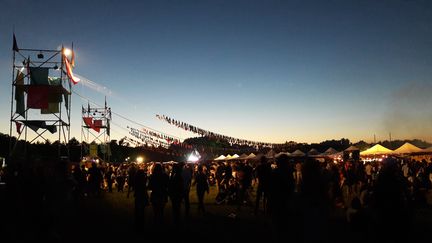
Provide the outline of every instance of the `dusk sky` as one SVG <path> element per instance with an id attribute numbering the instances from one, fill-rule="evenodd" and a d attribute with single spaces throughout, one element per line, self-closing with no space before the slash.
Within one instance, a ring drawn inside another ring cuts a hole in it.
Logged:
<path id="1" fill-rule="evenodd" d="M 422 138 L 432 143 L 432 1 L 423 0 L 359 1 L 237 1 L 233 0 L 221 1 L 56 1 L 0 0 L 0 132 L 8 134 L 11 96 L 12 40 L 13 28 L 20 48 L 55 49 L 63 44 L 69 48 L 73 41 L 76 54 L 75 73 L 99 85 L 99 90 L 92 89 L 84 82 L 74 86 L 73 90 L 103 105 L 105 93 L 113 111 L 149 127 L 183 138 L 195 136 L 157 120 L 154 114 L 163 114 L 208 130 L 237 138 L 278 143 L 287 141 L 306 142 L 318 142 L 329 139 L 349 138 L 353 142 L 361 140 L 372 142 L 375 133 L 378 140 L 386 140 L 391 132 L 393 139 Z M 88 102 L 73 94 L 72 115 L 72 135 L 80 139 L 81 107 Z M 121 128 L 131 124 L 114 114 L 112 138 L 120 138 L 128 134 Z"/>

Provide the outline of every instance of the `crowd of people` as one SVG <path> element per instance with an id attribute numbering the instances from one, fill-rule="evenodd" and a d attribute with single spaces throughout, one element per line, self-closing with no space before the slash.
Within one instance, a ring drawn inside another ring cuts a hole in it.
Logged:
<path id="1" fill-rule="evenodd" d="M 44 167 L 35 167 L 28 171 L 18 166 L 9 168 L 11 172 L 1 178 L 7 178 L 7 184 L 14 197 L 18 195 L 23 186 L 35 197 L 44 200 L 60 190 L 63 200 L 79 201 L 89 197 L 99 198 L 104 193 L 121 193 L 126 197 L 134 197 L 134 220 L 137 231 L 145 230 L 147 209 L 151 208 L 154 225 L 163 227 L 164 223 L 164 214 L 167 204 L 171 204 L 173 224 L 181 228 L 182 221 L 190 215 L 190 194 L 195 192 L 198 200 L 197 214 L 206 216 L 205 195 L 212 190 L 216 190 L 214 201 L 216 205 L 229 204 L 234 205 L 236 210 L 228 216 L 233 218 L 244 207 L 250 208 L 254 214 L 270 218 L 277 238 L 310 241 L 326 239 L 330 231 L 329 226 L 335 211 L 344 212 L 346 222 L 352 231 L 360 237 L 373 237 L 377 239 L 406 239 L 412 218 L 412 209 L 428 205 L 428 195 L 432 187 L 432 162 L 392 158 L 387 158 L 380 162 L 347 161 L 336 164 L 332 161 L 320 162 L 313 159 L 305 159 L 299 162 L 282 154 L 273 160 L 263 156 L 254 161 L 233 161 L 198 163 L 127 163 L 116 165 L 105 163 L 86 165 L 60 163 L 48 170 Z"/>

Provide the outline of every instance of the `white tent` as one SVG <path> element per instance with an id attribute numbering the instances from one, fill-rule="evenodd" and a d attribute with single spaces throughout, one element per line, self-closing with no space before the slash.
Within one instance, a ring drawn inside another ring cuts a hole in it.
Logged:
<path id="1" fill-rule="evenodd" d="M 338 152 L 338 151 L 331 147 L 329 148 L 324 152 L 321 154 L 319 155 L 324 156 L 329 156 L 334 155 L 340 152 Z"/>
<path id="2" fill-rule="evenodd" d="M 423 152 L 427 153 L 431 153 L 432 151 L 432 147 L 427 147 L 429 148 L 423 149 Z"/>
<path id="3" fill-rule="evenodd" d="M 241 155 L 236 159 L 242 160 L 246 159 L 248 155 L 244 153 Z"/>
<path id="4" fill-rule="evenodd" d="M 415 153 L 424 152 L 425 150 L 419 148 L 414 145 L 411 144 L 407 142 L 406 143 L 399 147 L 398 149 L 394 150 L 394 153 L 401 154 L 406 154 Z"/>
<path id="5" fill-rule="evenodd" d="M 393 151 L 379 144 L 377 144 L 372 147 L 364 151 L 360 152 L 360 155 L 381 155 L 392 154 L 393 152 Z"/>
<path id="6" fill-rule="evenodd" d="M 358 151 L 361 150 L 355 146 L 351 145 L 353 146 L 351 146 L 348 148 L 343 151 L 349 152 Z"/>
<path id="7" fill-rule="evenodd" d="M 310 150 L 309 151 L 307 154 L 310 156 L 315 156 L 320 154 L 318 150 L 317 152 L 317 150 L 313 148 Z"/>
<path id="8" fill-rule="evenodd" d="M 234 154 L 232 157 L 231 155 L 229 159 L 227 155 L 227 160 L 234 160 L 239 158 L 240 156 L 238 154 Z"/>
<path id="9" fill-rule="evenodd" d="M 256 157 L 257 156 L 253 153 L 249 154 L 245 159 L 255 159 Z"/>
<path id="10" fill-rule="evenodd" d="M 300 150 L 297 150 L 293 152 L 290 154 L 290 156 L 295 157 L 301 157 L 307 155 L 305 153 Z"/>
<path id="11" fill-rule="evenodd" d="M 213 160 L 217 161 L 224 160 L 225 160 L 226 157 L 224 155 L 221 155 Z"/>

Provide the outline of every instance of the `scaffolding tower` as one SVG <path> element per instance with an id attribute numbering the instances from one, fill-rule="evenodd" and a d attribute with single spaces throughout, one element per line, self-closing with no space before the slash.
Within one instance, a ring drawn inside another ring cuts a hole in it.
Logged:
<path id="1" fill-rule="evenodd" d="M 19 49 L 14 36 L 11 95 L 10 126 L 10 137 L 9 156 L 10 160 L 27 158 L 33 156 L 28 153 L 28 145 L 36 141 L 43 141 L 48 142 L 49 138 L 55 140 L 58 146 L 58 158 L 65 158 L 69 157 L 69 150 L 67 145 L 70 138 L 71 98 L 72 84 L 66 70 L 67 66 L 65 62 L 69 61 L 71 51 L 62 47 L 58 50 L 32 49 Z M 12 128 L 16 125 L 16 129 Z"/>
<path id="2" fill-rule="evenodd" d="M 112 116 L 111 113 L 111 108 L 107 106 L 106 97 L 104 107 L 91 107 L 89 103 L 86 108 L 82 106 L 82 120 L 81 139 L 82 143 L 81 150 L 81 156 L 82 158 L 86 156 L 94 157 L 98 157 L 98 150 L 103 155 L 101 159 L 106 162 L 110 161 L 111 152 L 110 145 L 110 124 Z"/>

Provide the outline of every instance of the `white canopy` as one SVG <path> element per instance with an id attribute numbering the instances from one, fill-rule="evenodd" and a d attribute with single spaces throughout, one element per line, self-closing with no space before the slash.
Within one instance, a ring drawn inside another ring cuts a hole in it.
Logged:
<path id="1" fill-rule="evenodd" d="M 351 145 L 353 146 L 351 146 L 348 148 L 343 151 L 351 152 L 354 151 L 359 151 L 360 149 L 355 146 Z"/>
<path id="2" fill-rule="evenodd" d="M 313 148 L 309 150 L 308 155 L 312 155 L 312 156 L 321 154 L 319 152 L 318 150 L 317 152 L 317 150 Z"/>
<path id="3" fill-rule="evenodd" d="M 232 156 L 228 155 L 227 157 L 226 160 L 234 160 L 239 158 L 240 156 L 237 154 L 235 154 Z M 230 158 L 228 158 L 228 156 L 230 156 Z"/>
<path id="4" fill-rule="evenodd" d="M 225 160 L 226 157 L 224 155 L 220 155 L 220 156 L 214 159 L 214 160 L 218 161 L 223 160 Z"/>
<path id="5" fill-rule="evenodd" d="M 394 153 L 402 154 L 406 154 L 415 153 L 424 152 L 424 150 L 419 148 L 414 145 L 411 144 L 407 142 L 406 143 L 402 145 L 402 146 L 395 150 L 394 149 Z"/>
<path id="6" fill-rule="evenodd" d="M 253 153 L 249 154 L 245 159 L 255 159 L 256 157 L 257 156 Z"/>
<path id="7" fill-rule="evenodd" d="M 324 152 L 320 155 L 322 156 L 328 156 L 333 155 L 339 153 L 338 151 L 331 147 L 329 148 Z"/>
<path id="8" fill-rule="evenodd" d="M 305 156 L 305 153 L 300 150 L 297 149 L 297 150 L 291 153 L 290 155 L 294 157 L 300 157 Z"/>
<path id="9" fill-rule="evenodd" d="M 364 151 L 360 152 L 360 155 L 379 155 L 392 154 L 393 152 L 393 151 L 379 144 L 377 144 L 372 147 Z"/>

